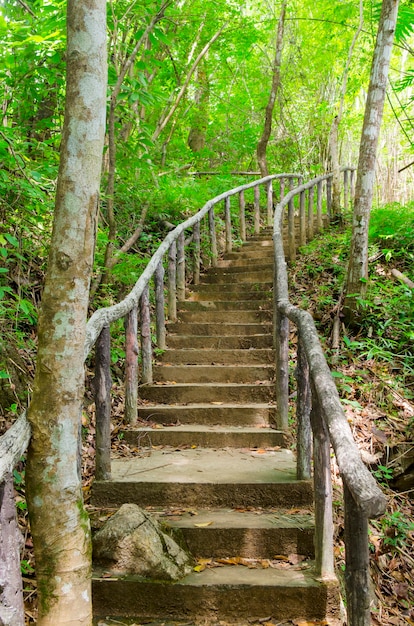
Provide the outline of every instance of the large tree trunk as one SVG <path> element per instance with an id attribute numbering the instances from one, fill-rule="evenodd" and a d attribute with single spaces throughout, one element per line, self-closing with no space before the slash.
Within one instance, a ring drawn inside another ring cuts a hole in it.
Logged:
<path id="1" fill-rule="evenodd" d="M 257 146 L 257 158 L 262 178 L 268 175 L 267 154 L 267 146 L 270 138 L 272 126 L 272 117 L 275 103 L 280 83 L 280 73 L 283 44 L 284 26 L 286 10 L 287 0 L 283 0 L 278 23 L 274 62 L 273 67 L 272 82 L 270 94 L 265 113 L 265 120 L 263 132 Z"/>
<path id="2" fill-rule="evenodd" d="M 89 521 L 83 505 L 80 469 L 80 419 L 84 388 L 84 344 L 89 288 L 93 259 L 105 124 L 107 67 L 106 52 L 106 0 L 68 0 L 67 15 L 67 76 L 65 117 L 50 255 L 39 321 L 37 366 L 33 393 L 28 415 L 32 428 L 32 438 L 28 453 L 27 474 L 27 496 L 35 553 L 39 609 L 38 626 L 53 626 L 69 624 L 91 625 L 92 621 L 91 592 L 91 543 Z"/>
<path id="3" fill-rule="evenodd" d="M 355 195 L 350 256 L 347 275 L 345 305 L 344 310 L 347 321 L 353 322 L 358 310 L 358 300 L 365 296 L 368 273 L 368 230 L 373 194 L 375 174 L 376 156 L 386 90 L 390 60 L 398 11 L 399 0 L 383 0 L 381 13 L 371 72 L 361 139 Z"/>

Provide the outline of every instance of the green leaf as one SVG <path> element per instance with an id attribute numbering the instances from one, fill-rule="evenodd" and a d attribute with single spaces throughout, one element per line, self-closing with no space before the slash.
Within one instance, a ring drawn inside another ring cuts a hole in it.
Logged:
<path id="1" fill-rule="evenodd" d="M 4 236 L 7 241 L 12 245 L 15 247 L 18 247 L 19 245 L 17 238 L 12 235 L 11 235 L 8 233 L 4 233 Z"/>

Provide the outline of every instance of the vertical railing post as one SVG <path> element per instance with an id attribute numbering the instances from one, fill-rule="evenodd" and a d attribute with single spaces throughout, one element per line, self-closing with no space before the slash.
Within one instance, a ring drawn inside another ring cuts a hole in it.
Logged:
<path id="1" fill-rule="evenodd" d="M 240 234 L 240 238 L 242 241 L 246 241 L 246 230 L 245 207 L 245 200 L 244 191 L 240 191 L 238 196 L 239 200 L 239 214 Z"/>
<path id="2" fill-rule="evenodd" d="M 181 232 L 177 239 L 177 272 L 176 276 L 177 282 L 176 293 L 178 301 L 185 301 L 185 233 Z"/>
<path id="3" fill-rule="evenodd" d="M 350 181 L 351 197 L 351 201 L 352 203 L 355 197 L 355 180 L 356 176 L 355 174 L 355 170 L 351 170 L 350 173 Z"/>
<path id="4" fill-rule="evenodd" d="M 23 626 L 25 622 L 23 599 L 22 579 L 20 565 L 20 550 L 23 539 L 18 526 L 14 493 L 13 478 L 11 474 L 7 474 L 3 482 L 0 482 L 0 595 L 0 620 L 2 624 L 14 626 Z"/>
<path id="5" fill-rule="evenodd" d="M 231 217 L 230 202 L 230 198 L 231 197 L 227 196 L 224 201 L 225 213 L 225 225 L 226 247 L 226 253 L 230 253 L 232 250 L 232 230 Z"/>
<path id="6" fill-rule="evenodd" d="M 155 305 L 156 325 L 157 347 L 161 350 L 166 350 L 166 337 L 165 314 L 164 287 L 164 269 L 162 261 L 160 261 L 154 274 L 155 292 Z"/>
<path id="7" fill-rule="evenodd" d="M 193 230 L 193 241 L 194 243 L 193 260 L 194 267 L 193 272 L 193 284 L 197 286 L 200 282 L 200 276 L 201 254 L 201 243 L 200 226 L 200 222 L 195 222 Z"/>
<path id="8" fill-rule="evenodd" d="M 269 227 L 272 226 L 273 222 L 273 188 L 272 181 L 267 182 L 267 224 Z"/>
<path id="9" fill-rule="evenodd" d="M 142 383 L 146 384 L 150 384 L 153 382 L 152 361 L 152 345 L 151 340 L 150 317 L 149 285 L 147 284 L 142 293 L 140 300 L 140 323 L 141 345 L 141 352 L 142 360 L 141 375 Z"/>
<path id="10" fill-rule="evenodd" d="M 217 239 L 216 235 L 215 222 L 214 207 L 210 207 L 208 214 L 209 226 L 211 249 L 211 264 L 213 267 L 217 267 L 218 258 Z"/>
<path id="11" fill-rule="evenodd" d="M 137 308 L 135 305 L 125 318 L 125 406 L 124 419 L 127 424 L 134 424 L 137 419 L 138 391 L 138 355 L 139 351 L 137 337 Z"/>
<path id="12" fill-rule="evenodd" d="M 305 209 L 306 192 L 301 190 L 300 194 L 299 217 L 299 238 L 300 246 L 306 245 L 306 207 Z"/>
<path id="13" fill-rule="evenodd" d="M 176 242 L 174 241 L 171 245 L 169 249 L 168 258 L 168 317 L 171 322 L 177 322 L 177 309 L 176 286 Z"/>
<path id="14" fill-rule="evenodd" d="M 296 258 L 296 238 L 295 217 L 295 213 L 294 198 L 291 198 L 288 203 L 288 260 L 292 263 Z M 293 178 L 289 178 L 289 183 L 290 191 L 292 191 L 294 187 L 294 182 Z"/>
<path id="15" fill-rule="evenodd" d="M 333 549 L 333 524 L 331 470 L 330 463 L 330 440 L 326 425 L 324 421 L 322 411 L 316 391 L 312 383 L 312 407 L 310 417 L 313 433 L 314 486 L 315 510 L 315 555 L 316 575 L 325 578 L 332 577 L 334 572 Z"/>
<path id="16" fill-rule="evenodd" d="M 289 319 L 280 312 L 275 301 L 274 306 L 274 340 L 276 373 L 276 383 L 275 387 L 276 393 L 277 415 L 277 426 L 282 430 L 288 430 L 288 407 L 289 385 L 289 370 L 288 366 L 289 360 Z"/>
<path id="17" fill-rule="evenodd" d="M 279 202 L 281 202 L 284 196 L 285 188 L 285 180 L 282 176 L 282 178 L 280 178 L 280 197 Z"/>
<path id="18" fill-rule="evenodd" d="M 295 375 L 297 382 L 297 399 L 296 410 L 297 432 L 297 480 L 305 480 L 310 478 L 311 474 L 312 440 L 312 434 L 310 421 L 311 403 L 312 405 L 308 362 L 305 353 L 302 341 L 299 336 L 297 347 L 297 365 Z"/>
<path id="19" fill-rule="evenodd" d="M 326 179 L 326 211 L 328 223 L 331 221 L 332 195 L 332 179 L 331 177 Z"/>
<path id="20" fill-rule="evenodd" d="M 96 428 L 96 456 L 95 463 L 96 465 L 95 476 L 97 480 L 110 480 L 111 476 L 111 463 L 110 459 L 111 443 L 111 431 L 110 427 L 111 415 L 111 388 L 112 384 L 110 367 L 111 363 L 110 346 L 110 331 L 109 326 L 104 326 L 96 342 L 95 359 L 95 376 L 93 385 L 95 398 Z"/>
<path id="21" fill-rule="evenodd" d="M 308 235 L 308 240 L 312 240 L 314 236 L 314 187 L 309 188 L 308 197 L 308 227 L 307 231 Z"/>
<path id="22" fill-rule="evenodd" d="M 343 173 L 343 177 L 344 195 L 344 208 L 346 212 L 349 208 L 349 170 L 345 169 Z"/>
<path id="23" fill-rule="evenodd" d="M 317 209 L 316 228 L 317 232 L 321 231 L 323 227 L 322 210 L 323 188 L 323 181 L 319 180 L 317 184 Z"/>
<path id="24" fill-rule="evenodd" d="M 259 234 L 260 232 L 260 188 L 257 184 L 254 188 L 254 234 Z"/>
<path id="25" fill-rule="evenodd" d="M 345 579 L 347 606 L 347 622 L 349 626 L 370 626 L 371 622 L 370 607 L 371 600 L 370 579 L 368 533 L 368 520 L 356 504 L 345 481 L 343 486 L 344 500 L 344 506 L 345 558 Z"/>

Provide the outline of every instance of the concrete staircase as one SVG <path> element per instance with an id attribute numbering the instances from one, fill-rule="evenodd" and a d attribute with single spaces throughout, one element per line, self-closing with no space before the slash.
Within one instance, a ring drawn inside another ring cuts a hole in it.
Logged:
<path id="1" fill-rule="evenodd" d="M 281 624 L 288 620 L 326 620 L 319 623 L 336 625 L 339 599 L 336 581 L 315 579 L 312 562 L 313 548 L 312 485 L 307 481 L 296 481 L 295 459 L 287 446 L 287 434 L 277 429 L 274 396 L 274 356 L 272 346 L 272 293 L 273 251 L 270 231 L 253 237 L 237 251 L 228 254 L 202 277 L 202 284 L 192 288 L 187 300 L 181 303 L 178 322 L 168 326 L 168 347 L 154 369 L 154 384 L 141 387 L 139 417 L 147 423 L 139 428 L 125 431 L 124 438 L 138 454 L 130 458 L 112 460 L 112 481 L 94 482 L 93 502 L 96 506 L 116 507 L 128 501 L 151 508 L 179 532 L 196 559 L 201 559 L 202 566 L 178 583 L 149 582 L 135 577 L 105 577 L 104 571 L 96 570 L 93 582 L 94 611 L 97 616 L 133 617 L 137 622 L 158 619 L 203 621 L 212 625 L 222 620 L 244 624 L 267 618 Z"/>

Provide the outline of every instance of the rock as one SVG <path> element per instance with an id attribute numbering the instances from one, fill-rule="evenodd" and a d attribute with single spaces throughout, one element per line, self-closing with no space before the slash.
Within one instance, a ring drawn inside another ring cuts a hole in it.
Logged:
<path id="1" fill-rule="evenodd" d="M 105 524 L 96 534 L 93 540 L 93 555 L 96 560 L 116 574 L 136 574 L 150 579 L 161 580 L 178 580 L 191 571 L 190 558 L 174 540 L 162 530 L 157 520 L 135 504 L 124 504 Z"/>

